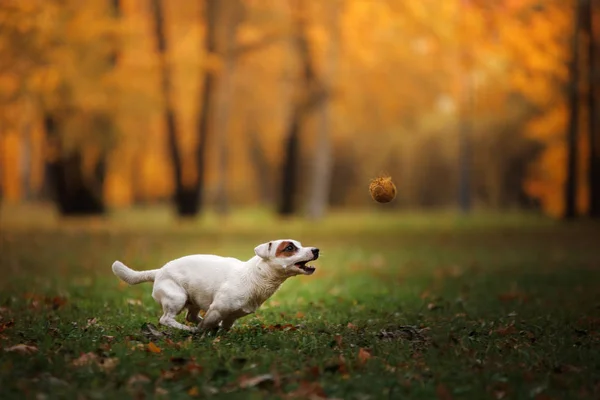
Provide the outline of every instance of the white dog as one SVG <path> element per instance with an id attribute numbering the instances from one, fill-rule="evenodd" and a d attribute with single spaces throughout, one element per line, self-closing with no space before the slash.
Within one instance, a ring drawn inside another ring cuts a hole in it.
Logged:
<path id="1" fill-rule="evenodd" d="M 168 326 L 191 331 L 215 329 L 219 327 L 229 329 L 236 319 L 254 312 L 274 293 L 287 278 L 300 274 L 311 275 L 316 269 L 306 264 L 319 257 L 319 248 L 304 247 L 296 240 L 277 240 L 259 245 L 254 249 L 256 256 L 244 262 L 234 258 L 203 254 L 186 256 L 169 262 L 159 269 L 144 271 L 134 271 L 118 261 L 113 262 L 112 269 L 115 275 L 130 285 L 154 281 L 152 296 L 161 306 L 164 311 L 159 323 Z M 193 323 L 199 323 L 197 328 L 185 326 L 174 319 L 184 308 L 187 308 L 186 320 Z M 199 313 L 200 309 L 207 312 L 200 322 Z"/>

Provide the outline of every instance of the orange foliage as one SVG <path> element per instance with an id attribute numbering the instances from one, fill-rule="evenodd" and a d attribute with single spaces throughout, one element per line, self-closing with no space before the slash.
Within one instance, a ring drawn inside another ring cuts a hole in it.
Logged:
<path id="1" fill-rule="evenodd" d="M 523 183 L 528 194 L 539 199 L 544 209 L 553 216 L 562 213 L 565 172 L 565 138 L 567 113 L 564 92 L 567 76 L 573 1 L 547 1 L 540 10 L 534 0 L 505 0 L 495 3 L 457 0 L 391 1 L 340 0 L 341 41 L 338 74 L 329 92 L 334 114 L 332 136 L 334 144 L 345 143 L 360 161 L 359 178 L 367 181 L 392 160 L 403 159 L 404 171 L 418 171 L 418 159 L 411 151 L 433 136 L 443 148 L 442 154 L 456 157 L 455 140 L 458 113 L 466 106 L 459 99 L 463 74 L 470 76 L 476 96 L 475 120 L 513 118 L 509 108 L 515 93 L 536 111 L 514 117 L 524 136 L 545 144 L 542 154 L 532 162 Z M 44 107 L 57 108 L 64 106 L 64 93 L 69 93 L 68 104 L 87 113 L 107 112 L 117 125 L 116 132 L 92 139 L 85 128 L 87 120 L 73 121 L 65 135 L 69 146 L 85 146 L 90 170 L 102 149 L 110 149 L 104 195 L 109 205 L 122 206 L 137 200 L 166 199 L 173 191 L 171 164 L 167 151 L 158 68 L 149 7 L 146 0 L 122 0 L 120 20 L 112 18 L 104 0 L 66 0 L 64 9 L 51 2 L 24 0 L 0 4 L 0 24 L 28 39 L 22 43 L 13 37 L 0 38 L 0 59 L 5 60 L 0 73 L 0 94 L 3 105 L 1 113 L 0 166 L 3 198 L 16 201 L 22 197 L 21 158 L 23 123 L 18 118 L 25 106 L 36 108 L 31 112 L 29 189 L 38 190 L 42 183 L 44 158 L 41 113 Z M 237 31 L 238 46 L 258 41 L 266 34 L 280 38 L 236 58 L 231 116 L 228 129 L 230 165 L 229 192 L 232 198 L 249 203 L 258 201 L 250 145 L 254 134 L 274 177 L 281 162 L 284 138 L 299 63 L 289 43 L 291 15 L 286 2 L 246 1 L 248 15 Z M 168 48 L 167 61 L 171 67 L 174 99 L 186 183 L 197 179 L 193 151 L 197 139 L 196 124 L 202 68 L 218 68 L 221 62 L 215 55 L 202 54 L 201 2 L 164 2 Z M 322 71 L 329 39 L 322 2 L 308 1 L 309 39 L 317 73 Z M 218 185 L 216 142 L 213 137 L 208 143 L 207 194 Z M 119 50 L 115 69 L 97 67 L 116 45 Z M 583 138 L 581 144 L 580 192 L 587 190 L 584 183 L 587 150 Z M 304 133 L 304 152 L 309 154 L 316 144 L 313 126 Z M 44 62 L 35 63 L 35 54 Z"/>

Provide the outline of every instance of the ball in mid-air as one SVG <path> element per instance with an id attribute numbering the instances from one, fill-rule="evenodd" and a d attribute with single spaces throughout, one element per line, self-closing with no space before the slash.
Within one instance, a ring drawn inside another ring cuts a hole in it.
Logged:
<path id="1" fill-rule="evenodd" d="M 387 203 L 392 201 L 396 196 L 397 191 L 395 185 L 392 181 L 391 177 L 386 176 L 376 178 L 371 181 L 369 188 L 371 196 L 374 200 L 380 203 Z"/>

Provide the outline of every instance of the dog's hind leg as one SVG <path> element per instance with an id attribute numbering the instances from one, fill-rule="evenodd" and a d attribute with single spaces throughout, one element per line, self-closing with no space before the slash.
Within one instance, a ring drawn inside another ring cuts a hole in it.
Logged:
<path id="1" fill-rule="evenodd" d="M 155 288 L 152 295 L 157 302 L 162 305 L 163 313 L 159 320 L 160 324 L 178 329 L 197 332 L 197 328 L 193 327 L 189 327 L 176 321 L 175 317 L 179 314 L 184 307 L 187 301 L 187 293 L 176 284 L 166 286 L 164 283 L 159 288 Z"/>
<path id="2" fill-rule="evenodd" d="M 196 306 L 192 305 L 188 305 L 187 308 L 186 320 L 189 322 L 198 324 L 201 320 L 199 317 L 200 308 Z"/>

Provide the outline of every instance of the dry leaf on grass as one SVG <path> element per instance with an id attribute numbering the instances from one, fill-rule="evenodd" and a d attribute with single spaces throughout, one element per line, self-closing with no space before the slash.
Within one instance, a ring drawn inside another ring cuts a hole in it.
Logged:
<path id="1" fill-rule="evenodd" d="M 117 366 L 119 362 L 119 358 L 101 358 L 97 363 L 100 368 L 107 372 L 111 371 Z"/>
<path id="2" fill-rule="evenodd" d="M 13 352 L 25 355 L 30 355 L 37 352 L 38 348 L 34 346 L 30 346 L 25 344 L 20 344 L 4 349 L 4 351 L 9 352 Z"/>
<path id="3" fill-rule="evenodd" d="M 80 357 L 72 361 L 72 365 L 76 367 L 80 367 L 85 366 L 97 361 L 98 360 L 98 356 L 94 353 L 90 352 L 82 354 L 81 353 Z"/>
<path id="4" fill-rule="evenodd" d="M 360 348 L 358 353 L 358 357 L 361 363 L 362 364 L 366 363 L 372 356 L 369 350 L 362 348 Z"/>
<path id="5" fill-rule="evenodd" d="M 131 376 L 127 382 L 127 388 L 130 389 L 130 390 L 139 385 L 143 385 L 143 384 L 151 382 L 150 378 L 142 374 L 136 374 Z"/>
<path id="6" fill-rule="evenodd" d="M 334 338 L 337 345 L 337 346 L 341 348 L 342 346 L 342 336 L 340 335 L 335 335 L 335 337 Z"/>
<path id="7" fill-rule="evenodd" d="M 299 387 L 294 391 L 288 394 L 290 398 L 296 398 L 314 400 L 319 400 L 328 398 L 322 386 L 317 382 L 313 382 L 301 381 Z"/>
<path id="8" fill-rule="evenodd" d="M 0 323 L 0 333 L 13 326 L 14 326 L 14 320 L 10 320 Z"/>
<path id="9" fill-rule="evenodd" d="M 149 342 L 147 346 L 148 351 L 154 353 L 161 353 L 162 350 L 156 345 L 152 342 Z"/>
<path id="10" fill-rule="evenodd" d="M 244 388 L 250 388 L 255 386 L 262 387 L 266 385 L 274 382 L 274 378 L 272 374 L 265 374 L 256 376 L 252 377 L 242 376 L 238 379 L 239 387 Z"/>
<path id="11" fill-rule="evenodd" d="M 84 329 L 87 329 L 96 324 L 97 324 L 97 319 L 95 318 L 88 318 L 87 321 L 87 323 Z"/>
<path id="12" fill-rule="evenodd" d="M 111 358 L 101 357 L 94 353 L 88 352 L 80 355 L 80 357 L 72 361 L 72 365 L 76 367 L 82 367 L 90 365 L 95 365 L 106 372 L 113 370 L 119 362 L 119 358 Z"/>
<path id="13" fill-rule="evenodd" d="M 436 390 L 436 394 L 438 399 L 441 400 L 452 400 L 453 398 L 449 390 L 444 384 L 441 383 L 437 385 Z"/>
<path id="14" fill-rule="evenodd" d="M 513 334 L 517 332 L 516 328 L 512 325 L 507 325 L 509 326 L 502 326 L 496 329 L 496 333 L 502 336 L 505 336 Z"/>

